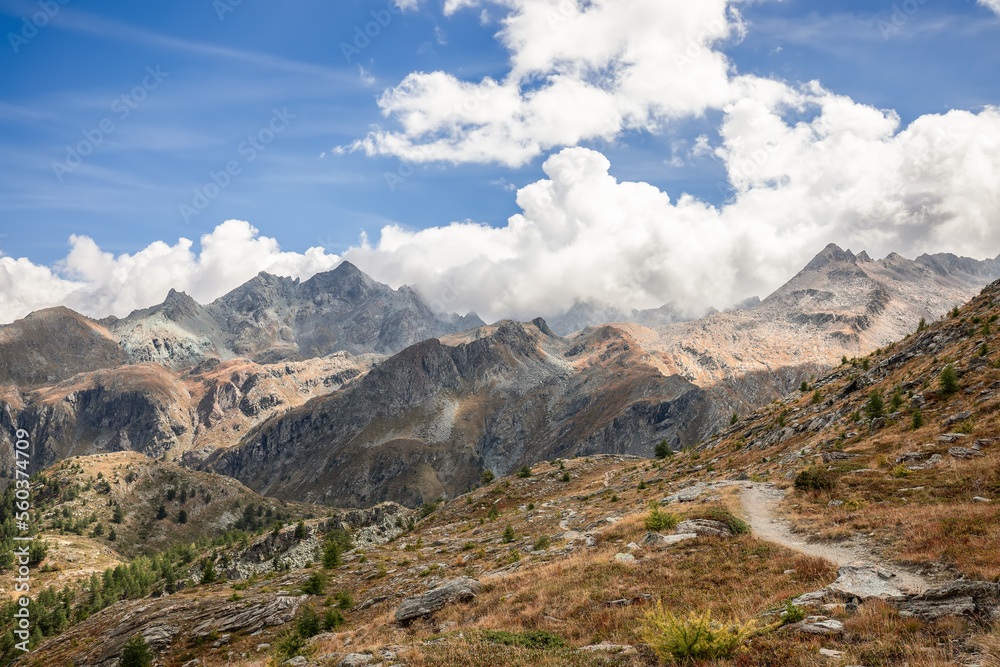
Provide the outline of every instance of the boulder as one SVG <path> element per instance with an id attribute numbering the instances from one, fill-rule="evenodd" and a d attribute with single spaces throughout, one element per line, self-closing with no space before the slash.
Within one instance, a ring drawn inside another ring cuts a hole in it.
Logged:
<path id="1" fill-rule="evenodd" d="M 901 615 L 914 616 L 927 620 L 933 620 L 946 616 L 959 616 L 974 617 L 989 621 L 1000 621 L 1000 583 L 977 581 L 959 581 L 915 595 L 899 596 L 888 601 L 899 610 Z"/>
<path id="2" fill-rule="evenodd" d="M 694 534 L 704 537 L 727 537 L 733 535 L 727 524 L 719 521 L 704 519 L 689 519 L 679 523 L 676 528 L 675 535 Z"/>
<path id="3" fill-rule="evenodd" d="M 788 626 L 792 630 L 808 634 L 827 636 L 842 634 L 844 628 L 843 623 L 837 620 L 821 616 L 811 616 L 798 623 Z"/>
<path id="4" fill-rule="evenodd" d="M 949 417 L 944 421 L 943 425 L 946 427 L 958 422 L 964 421 L 972 417 L 973 413 L 972 411 L 963 411 Z"/>
<path id="5" fill-rule="evenodd" d="M 614 557 L 614 561 L 618 563 L 625 564 L 633 564 L 636 562 L 636 558 L 632 554 L 622 553 L 617 553 Z"/>
<path id="6" fill-rule="evenodd" d="M 354 653 L 346 656 L 338 662 L 336 667 L 362 667 L 373 664 L 377 661 L 374 655 L 363 653 Z"/>
<path id="7" fill-rule="evenodd" d="M 831 451 L 829 452 L 823 452 L 821 456 L 823 463 L 830 463 L 846 461 L 850 460 L 860 455 L 837 451 Z"/>
<path id="8" fill-rule="evenodd" d="M 647 532 L 640 541 L 639 544 L 643 547 L 654 549 L 659 549 L 688 540 L 699 537 L 696 533 L 675 534 L 667 536 L 652 532 Z"/>
<path id="9" fill-rule="evenodd" d="M 477 580 L 466 577 L 460 577 L 447 582 L 425 593 L 404 599 L 395 612 L 395 619 L 401 623 L 406 623 L 414 619 L 430 615 L 452 602 L 465 602 L 476 598 L 483 589 L 483 584 Z"/>
<path id="10" fill-rule="evenodd" d="M 951 447 L 948 451 L 953 458 L 965 460 L 976 458 L 985 456 L 984 454 L 978 450 L 962 447 Z"/>
<path id="11" fill-rule="evenodd" d="M 837 580 L 828 587 L 831 593 L 838 597 L 848 600 L 854 598 L 865 600 L 873 598 L 884 599 L 905 594 L 896 574 L 864 562 L 857 561 L 845 565 L 839 568 Z"/>

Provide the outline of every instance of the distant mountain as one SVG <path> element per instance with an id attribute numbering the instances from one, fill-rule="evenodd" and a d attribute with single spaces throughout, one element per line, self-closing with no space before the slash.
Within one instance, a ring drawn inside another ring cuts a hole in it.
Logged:
<path id="1" fill-rule="evenodd" d="M 990 276 L 1000 276 L 1000 263 L 937 256 L 911 261 L 894 254 L 878 262 L 831 245 L 813 259 L 799 274 L 759 304 L 692 322 L 652 328 L 630 323 L 586 328 L 568 339 L 559 336 L 540 318 L 527 325 L 510 321 L 415 345 L 388 359 L 352 385 L 264 422 L 231 449 L 221 450 L 208 461 L 215 471 L 236 477 L 260 493 L 315 502 L 359 506 L 389 498 L 408 503 L 461 492 L 486 468 L 502 475 L 539 460 L 600 453 L 651 455 L 654 444 L 664 438 L 674 446 L 695 444 L 727 426 L 733 412 L 744 413 L 785 394 L 847 357 L 865 354 L 914 330 L 920 317 L 935 318 L 979 291 Z"/>
<path id="2" fill-rule="evenodd" d="M 375 281 L 346 261 L 333 270 L 316 275 L 304 282 L 263 273 L 205 307 L 184 293 L 171 290 L 162 304 L 133 312 L 126 317 L 94 320 L 62 307 L 44 310 L 0 328 L 0 382 L 21 387 L 58 383 L 82 372 L 114 368 L 122 364 L 153 362 L 174 370 L 188 368 L 208 359 L 224 361 L 242 357 L 263 363 L 314 358 L 337 352 L 392 354 L 419 341 L 484 325 L 478 316 L 434 312 L 417 292 L 405 285 L 396 290 Z"/>
<path id="3" fill-rule="evenodd" d="M 173 368 L 184 367 L 205 358 L 249 358 L 262 363 L 318 357 L 335 352 L 391 354 L 419 341 L 484 324 L 477 316 L 460 317 L 450 314 L 436 315 L 417 293 L 407 286 L 395 290 L 370 278 L 346 260 L 332 271 L 317 274 L 304 282 L 263 273 L 203 308 L 188 297 L 172 291 L 162 305 L 133 313 L 110 328 L 126 342 L 125 346 L 137 359 L 157 361 Z"/>
<path id="4" fill-rule="evenodd" d="M 699 315 L 694 317 L 686 315 L 672 304 L 666 304 L 658 308 L 641 310 L 635 309 L 627 310 L 593 301 L 577 301 L 569 310 L 560 315 L 546 318 L 546 322 L 555 333 L 565 336 L 580 331 L 584 328 L 608 323 L 631 322 L 650 327 L 656 327 L 678 322 L 687 321 L 708 315 L 716 310 L 709 308 Z"/>
<path id="5" fill-rule="evenodd" d="M 922 316 L 931 321 L 971 297 L 1000 273 L 1000 262 L 935 255 L 909 260 L 893 254 L 879 261 L 831 245 L 765 301 L 691 322 L 659 324 L 671 309 L 633 314 L 655 326 L 630 322 L 586 328 L 564 338 L 543 320 L 483 325 L 477 317 L 439 316 L 410 288 L 389 289 L 347 264 L 303 282 L 262 274 L 206 307 L 175 291 L 160 305 L 99 323 L 62 308 L 43 311 L 0 329 L 0 442 L 16 427 L 28 430 L 38 447 L 37 467 L 77 454 L 130 450 L 232 475 L 257 491 L 288 499 L 356 506 L 388 499 L 409 503 L 462 491 L 486 469 L 502 474 L 542 459 L 602 453 L 647 455 L 661 438 L 676 446 L 694 444 L 725 428 L 733 412 L 743 414 L 788 392 L 846 357 L 864 355 L 913 331 Z M 0 466 L 9 473 L 14 461 L 0 454 Z"/>

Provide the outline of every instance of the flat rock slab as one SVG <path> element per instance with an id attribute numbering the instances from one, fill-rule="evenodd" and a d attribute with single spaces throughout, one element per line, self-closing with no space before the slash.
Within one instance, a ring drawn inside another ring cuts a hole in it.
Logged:
<path id="1" fill-rule="evenodd" d="M 844 624 L 837 620 L 824 617 L 814 616 L 806 619 L 798 623 L 788 626 L 790 630 L 796 631 L 808 634 L 827 636 L 837 635 L 842 633 L 844 629 Z"/>
<path id="2" fill-rule="evenodd" d="M 397 609 L 395 613 L 396 620 L 401 623 L 406 623 L 414 619 L 427 616 L 441 609 L 449 603 L 469 601 L 476 598 L 482 591 L 484 587 L 478 580 L 466 577 L 461 577 L 447 582 L 438 587 L 419 595 L 406 598 Z"/>
<path id="3" fill-rule="evenodd" d="M 976 458 L 985 456 L 982 452 L 977 450 L 963 447 L 951 447 L 948 451 L 953 458 L 966 460 Z"/>
<path id="4" fill-rule="evenodd" d="M 679 523 L 676 527 L 675 535 L 689 534 L 693 533 L 705 537 L 730 537 L 732 533 L 727 524 L 719 521 L 704 519 L 689 519 Z"/>
<path id="5" fill-rule="evenodd" d="M 838 569 L 838 578 L 828 588 L 834 595 L 846 599 L 857 598 L 863 601 L 874 598 L 884 599 L 899 596 L 906 594 L 897 575 L 889 571 L 864 562 L 856 561 L 845 565 Z"/>
<path id="6" fill-rule="evenodd" d="M 938 588 L 929 590 L 920 594 L 896 597 L 889 600 L 890 604 L 897 608 L 901 615 L 916 616 L 926 620 L 933 620 L 946 616 L 957 616 L 976 617 L 993 621 L 1000 620 L 1000 583 L 977 581 L 957 581 Z"/>
<path id="7" fill-rule="evenodd" d="M 658 549 L 699 537 L 696 533 L 686 533 L 671 535 L 667 536 L 652 532 L 647 532 L 640 541 L 639 544 L 644 547 L 654 549 Z"/>
<path id="8" fill-rule="evenodd" d="M 639 653 L 634 646 L 603 643 L 599 644 L 580 647 L 576 651 L 581 652 L 591 653 L 604 652 L 619 655 L 633 655 Z"/>

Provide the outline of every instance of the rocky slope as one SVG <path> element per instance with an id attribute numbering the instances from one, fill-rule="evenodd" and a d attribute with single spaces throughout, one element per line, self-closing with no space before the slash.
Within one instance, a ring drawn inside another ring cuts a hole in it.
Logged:
<path id="1" fill-rule="evenodd" d="M 380 357 L 376 355 L 353 356 L 341 352 L 326 357 L 264 366 L 240 358 L 221 363 L 213 359 L 179 373 L 152 362 L 120 366 L 116 368 L 82 373 L 55 385 L 25 390 L 7 386 L 0 393 L 0 441 L 8 445 L 17 427 L 29 431 L 33 448 L 32 469 L 36 470 L 71 456 L 130 450 L 149 456 L 196 462 L 219 447 L 228 446 L 258 423 L 322 394 L 339 389 L 368 372 Z M 8 476 L 14 463 L 12 447 L 5 446 L 0 454 L 0 467 Z"/>
<path id="2" fill-rule="evenodd" d="M 263 363 L 319 357 L 338 351 L 353 353 L 394 353 L 418 341 L 483 324 L 476 316 L 461 317 L 448 314 L 435 314 L 418 294 L 405 285 L 396 291 L 375 281 L 346 261 L 332 271 L 318 274 L 305 281 L 274 276 L 263 272 L 243 285 L 203 307 L 188 296 L 172 291 L 162 305 L 135 312 L 110 326 L 132 361 L 155 361 L 177 370 L 208 358 L 229 359 L 242 356 Z"/>
<path id="3" fill-rule="evenodd" d="M 35 646 L 20 663 L 113 665 L 128 637 L 140 634 L 162 664 L 262 666 L 269 663 L 329 667 L 409 665 L 622 666 L 635 667 L 669 663 L 667 652 L 656 653 L 658 632 L 648 632 L 650 621 L 670 612 L 683 619 L 707 613 L 756 629 L 708 664 L 727 666 L 857 664 L 920 667 L 988 663 L 1000 655 L 976 618 L 1000 612 L 1000 585 L 965 580 L 919 595 L 897 595 L 892 573 L 856 564 L 841 568 L 757 537 L 739 519 L 738 481 L 708 486 L 705 477 L 732 478 L 740 471 L 720 460 L 717 472 L 689 471 L 679 455 L 665 462 L 621 456 L 598 456 L 539 464 L 523 475 L 501 479 L 448 502 L 426 508 L 414 524 L 391 540 L 360 544 L 324 568 L 317 561 L 264 571 L 250 577 L 183 587 L 179 592 L 119 602 Z M 326 545 L 344 535 L 326 532 L 345 524 L 311 521 L 301 539 L 282 532 L 281 544 Z M 248 546 L 230 545 L 205 554 L 217 564 L 239 562 L 271 539 L 263 535 Z M 87 600 L 87 582 L 83 581 L 77 598 Z M 782 621 L 782 611 L 802 615 Z M 997 564 L 995 549 L 983 555 Z M 805 608 L 786 606 L 791 599 Z"/>
<path id="4" fill-rule="evenodd" d="M 439 496 L 453 496 L 476 482 L 484 468 L 502 475 L 540 459 L 600 452 L 646 453 L 663 437 L 675 442 L 696 440 L 720 414 L 706 392 L 675 375 L 662 373 L 628 335 L 611 326 L 588 330 L 570 341 L 554 335 L 541 319 L 528 324 L 507 321 L 460 336 L 425 341 L 386 360 L 349 387 L 270 420 L 243 437 L 240 444 L 208 460 L 212 470 L 235 477 L 264 494 L 340 505 L 359 506 L 387 499 L 413 504 Z"/>
<path id="5" fill-rule="evenodd" d="M 17 358 L 6 363 L 12 383 L 0 390 L 0 424 L 28 429 L 38 449 L 36 467 L 73 455 L 128 449 L 197 466 L 208 464 L 266 493 L 358 507 L 389 498 L 408 503 L 461 493 L 487 468 L 500 475 L 539 460 L 575 454 L 612 453 L 647 455 L 662 438 L 675 448 L 699 443 L 725 427 L 732 413 L 743 414 L 793 389 L 846 357 L 865 354 L 913 329 L 921 316 L 932 319 L 973 294 L 1000 265 L 943 255 L 907 260 L 894 254 L 878 262 L 831 245 L 789 282 L 759 304 L 695 321 L 652 328 L 632 323 L 587 328 L 560 338 L 543 320 L 482 326 L 451 334 L 479 319 L 439 318 L 410 289 L 389 290 L 348 264 L 303 282 L 263 274 L 206 307 L 175 291 L 160 305 L 102 325 L 62 310 L 38 314 L 0 330 L 14 357 L 40 353 L 51 360 L 32 371 Z M 416 342 L 389 358 L 346 352 L 316 356 L 335 348 L 392 350 Z M 49 322 L 61 329 L 51 346 L 42 334 Z"/>
<path id="6" fill-rule="evenodd" d="M 462 492 L 485 468 L 502 475 L 545 458 L 596 453 L 652 454 L 654 444 L 664 439 L 674 447 L 696 444 L 726 426 L 730 415 L 748 411 L 785 394 L 846 356 L 865 353 L 913 329 L 920 318 L 938 316 L 979 289 L 971 285 L 1000 270 L 1000 265 L 942 256 L 911 261 L 892 255 L 878 262 L 831 245 L 783 287 L 756 306 L 654 330 L 632 324 L 588 328 L 569 338 L 559 337 L 540 319 L 528 324 L 509 322 L 421 343 L 393 356 L 354 386 L 271 420 L 210 461 L 215 470 L 234 476 L 263 493 L 355 506 L 390 498 L 409 503 Z"/>
<path id="7" fill-rule="evenodd" d="M 920 319 L 936 320 L 953 307 L 965 303 L 987 283 L 1000 277 L 1000 259 L 980 261 L 948 255 L 925 255 L 911 261 L 894 253 L 876 262 L 863 252 L 857 255 L 831 244 L 798 274 L 756 306 L 730 312 L 714 314 L 694 322 L 673 324 L 655 329 L 622 325 L 645 347 L 675 368 L 679 374 L 702 387 L 722 382 L 731 386 L 742 376 L 807 361 L 823 366 L 835 366 L 844 355 L 865 354 L 911 333 Z M 787 385 L 782 394 L 794 388 Z"/>

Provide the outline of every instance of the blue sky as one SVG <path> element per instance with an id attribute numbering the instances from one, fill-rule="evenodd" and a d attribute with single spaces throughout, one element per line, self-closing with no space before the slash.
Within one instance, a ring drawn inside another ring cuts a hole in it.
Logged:
<path id="1" fill-rule="evenodd" d="M 460 80 L 502 79 L 509 70 L 510 52 L 495 37 L 506 8 L 489 4 L 444 14 L 438 0 L 425 0 L 414 11 L 393 12 L 378 36 L 347 61 L 342 49 L 386 2 L 291 0 L 278 4 L 246 0 L 224 12 L 211 0 L 170 3 L 50 0 L 56 14 L 35 34 L 24 25 L 46 3 L 0 0 L 0 28 L 6 37 L 0 55 L 0 253 L 50 267 L 66 256 L 70 235 L 88 235 L 107 253 L 134 253 L 156 241 L 196 240 L 228 219 L 246 220 L 289 252 L 320 245 L 334 255 L 392 223 L 410 231 L 467 219 L 500 227 L 519 210 L 512 190 L 545 178 L 540 165 L 558 149 L 545 150 L 522 165 L 432 162 L 415 166 L 413 174 L 390 189 L 385 172 L 410 172 L 397 156 L 333 151 L 365 136 L 373 124 L 393 131 L 398 119 L 382 115 L 375 98 L 413 72 L 446 71 Z M 796 84 L 812 80 L 861 104 L 897 111 L 904 127 L 919 116 L 1000 104 L 1000 18 L 981 3 L 915 1 L 888 34 L 883 28 L 903 3 L 838 1 L 820 3 L 789 0 L 739 5 L 747 33 L 720 46 L 735 72 Z M 611 174 L 620 180 L 644 181 L 676 198 L 686 192 L 709 204 L 721 204 L 731 195 L 724 161 L 670 158 L 701 135 L 718 144 L 722 110 L 709 108 L 706 113 L 621 132 L 613 142 L 582 140 L 578 145 L 598 149 L 611 163 Z M 236 166 L 227 186 L 198 213 L 184 217 L 183 209 L 228 163 Z M 270 124 L 277 109 L 282 129 L 249 160 L 244 142 Z M 66 172 L 67 147 L 90 141 L 95 146 L 78 166 Z"/>

